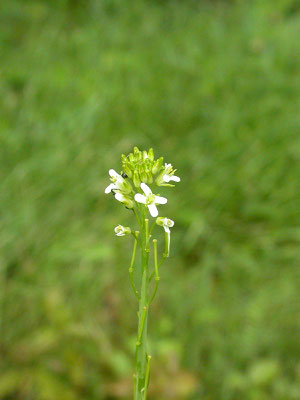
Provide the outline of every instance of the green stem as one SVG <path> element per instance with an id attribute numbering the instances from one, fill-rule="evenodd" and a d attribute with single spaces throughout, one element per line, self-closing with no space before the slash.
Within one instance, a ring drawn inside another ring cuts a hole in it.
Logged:
<path id="1" fill-rule="evenodd" d="M 159 270 L 161 266 L 167 257 L 164 253 L 163 256 L 163 258 L 162 259 L 158 265 L 158 270 Z M 149 283 L 151 282 L 155 274 L 155 269 L 151 274 L 149 279 Z"/>
<path id="2" fill-rule="evenodd" d="M 150 250 L 149 245 L 150 236 L 149 231 L 149 219 L 145 219 L 145 226 L 146 242 L 145 249 L 148 254 Z"/>
<path id="3" fill-rule="evenodd" d="M 155 272 L 155 278 L 156 282 L 153 294 L 149 302 L 149 306 L 151 304 L 155 297 L 158 289 L 160 279 L 159 274 L 158 264 L 157 253 L 157 240 L 155 239 L 153 240 L 154 250 L 154 254 Z"/>
<path id="4" fill-rule="evenodd" d="M 140 300 L 140 297 L 134 281 L 133 270 L 134 272 L 134 267 L 136 256 L 137 245 L 138 241 L 139 233 L 137 230 L 135 233 L 135 240 L 134 245 L 132 258 L 131 263 L 129 270 L 131 284 L 133 289 L 134 293 L 138 300 Z"/>
<path id="5" fill-rule="evenodd" d="M 146 315 L 147 317 L 147 312 L 148 310 L 146 306 L 145 306 L 143 310 L 143 313 L 141 321 L 140 328 L 138 335 L 138 339 L 136 345 L 136 346 L 140 346 L 141 344 L 143 334 L 145 325 Z"/>
<path id="6" fill-rule="evenodd" d="M 169 257 L 169 253 L 170 241 L 170 237 L 168 233 L 166 231 L 165 233 L 165 250 L 164 255 L 167 259 Z"/>
<path id="7" fill-rule="evenodd" d="M 140 245 L 140 247 L 142 246 L 141 241 L 139 236 L 140 232 L 138 231 L 134 231 L 136 232 L 131 232 L 131 235 L 137 240 L 139 245 Z"/>
<path id="8" fill-rule="evenodd" d="M 149 236 L 151 237 L 153 231 L 156 225 L 156 223 L 154 222 L 151 227 L 150 229 Z"/>
<path id="9" fill-rule="evenodd" d="M 149 268 L 149 253 L 147 250 L 147 241 L 149 241 L 149 232 L 147 229 L 147 222 L 145 221 L 143 225 L 142 234 L 142 273 L 141 294 L 139 304 L 139 309 L 138 316 L 139 320 L 138 329 L 138 337 L 136 347 L 136 381 L 134 397 L 135 400 L 143 400 L 147 388 L 145 386 L 146 381 L 147 359 L 147 332 L 148 314 L 149 278 L 148 274 Z"/>
<path id="10" fill-rule="evenodd" d="M 147 358 L 147 366 L 146 375 L 145 384 L 144 399 L 142 400 L 147 400 L 147 390 L 149 385 L 150 371 L 151 357 L 152 359 L 151 355 L 148 355 Z"/>
<path id="11" fill-rule="evenodd" d="M 138 211 L 134 208 L 133 207 L 133 211 L 136 216 L 137 219 L 140 226 L 142 226 Z"/>

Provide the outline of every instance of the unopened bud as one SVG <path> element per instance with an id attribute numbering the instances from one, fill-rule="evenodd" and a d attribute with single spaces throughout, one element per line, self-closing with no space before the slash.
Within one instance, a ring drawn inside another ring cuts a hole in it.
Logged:
<path id="1" fill-rule="evenodd" d="M 135 161 L 137 162 L 141 160 L 142 158 L 142 154 L 140 150 L 139 151 L 138 147 L 134 147 L 134 153 Z"/>
<path id="2" fill-rule="evenodd" d="M 152 161 L 154 161 L 154 153 L 153 148 L 150 148 L 148 152 L 149 159 Z"/>
<path id="3" fill-rule="evenodd" d="M 129 178 L 132 178 L 132 172 L 128 165 L 129 164 L 125 164 L 124 166 L 123 164 L 123 169 L 125 173 L 126 173 Z"/>
<path id="4" fill-rule="evenodd" d="M 130 161 L 130 162 L 134 162 L 135 160 L 135 158 L 133 154 L 134 153 L 130 153 L 128 156 L 128 157 Z"/>
<path id="5" fill-rule="evenodd" d="M 133 191 L 132 187 L 129 181 L 124 179 L 123 183 L 122 184 L 121 188 L 124 193 L 129 194 Z"/>
<path id="6" fill-rule="evenodd" d="M 123 198 L 123 203 L 127 208 L 131 209 L 135 206 L 134 205 L 133 201 L 129 198 L 125 196 L 124 200 Z"/>
<path id="7" fill-rule="evenodd" d="M 140 187 L 141 182 L 140 179 L 139 174 L 137 170 L 135 170 L 133 176 L 133 182 L 136 187 Z"/>
<path id="8" fill-rule="evenodd" d="M 143 170 L 140 174 L 141 180 L 142 182 L 147 183 L 148 183 L 148 180 L 147 175 Z"/>
<path id="9" fill-rule="evenodd" d="M 151 171 L 148 170 L 146 171 L 148 184 L 152 184 L 153 182 L 153 177 Z"/>
<path id="10" fill-rule="evenodd" d="M 160 157 L 154 164 L 153 168 L 152 169 L 152 174 L 154 175 L 159 172 L 163 164 L 163 157 Z"/>

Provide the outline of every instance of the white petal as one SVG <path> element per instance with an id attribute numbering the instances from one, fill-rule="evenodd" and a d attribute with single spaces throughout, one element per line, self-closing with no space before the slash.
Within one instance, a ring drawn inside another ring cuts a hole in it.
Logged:
<path id="1" fill-rule="evenodd" d="M 143 195 L 139 193 L 136 193 L 134 199 L 138 202 L 144 204 L 146 204 L 147 200 L 147 198 Z"/>
<path id="2" fill-rule="evenodd" d="M 170 180 L 170 176 L 166 174 L 163 176 L 163 180 L 168 183 Z"/>
<path id="3" fill-rule="evenodd" d="M 148 205 L 148 208 L 150 213 L 152 217 L 157 217 L 158 215 L 158 211 L 156 206 L 154 205 L 156 204 L 150 204 L 152 205 Z"/>
<path id="4" fill-rule="evenodd" d="M 173 227 L 174 225 L 174 221 L 170 219 L 168 219 L 168 225 L 169 227 Z"/>
<path id="5" fill-rule="evenodd" d="M 112 183 L 112 184 L 109 185 L 105 190 L 105 192 L 106 194 L 110 193 L 113 189 L 117 189 L 116 185 Z"/>
<path id="6" fill-rule="evenodd" d="M 180 182 L 180 178 L 177 176 L 171 176 L 170 178 L 169 176 L 169 181 L 171 181 Z"/>
<path id="7" fill-rule="evenodd" d="M 152 194 L 152 192 L 150 188 L 145 183 L 141 183 L 141 188 L 147 197 L 148 196 L 151 194 Z"/>
<path id="8" fill-rule="evenodd" d="M 112 177 L 117 177 L 119 175 L 114 169 L 110 169 L 109 171 L 109 175 Z"/>
<path id="9" fill-rule="evenodd" d="M 166 204 L 167 202 L 167 198 L 166 198 L 159 196 L 155 196 L 155 204 Z"/>
<path id="10" fill-rule="evenodd" d="M 163 227 L 166 233 L 170 234 L 170 229 L 167 225 L 163 225 Z"/>
<path id="11" fill-rule="evenodd" d="M 165 169 L 169 168 L 170 166 L 172 169 L 172 164 L 168 163 L 170 164 L 166 163 L 165 164 Z"/>
<path id="12" fill-rule="evenodd" d="M 125 199 L 123 194 L 121 193 L 116 193 L 115 195 L 115 199 L 121 202 L 125 201 L 123 200 Z"/>

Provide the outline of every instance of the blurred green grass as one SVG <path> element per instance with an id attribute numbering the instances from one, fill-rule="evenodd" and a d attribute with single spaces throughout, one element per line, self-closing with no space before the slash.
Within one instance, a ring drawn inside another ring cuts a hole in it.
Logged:
<path id="1" fill-rule="evenodd" d="M 300 150 L 299 127 L 299 8 L 296 1 L 209 2 L 143 1 L 11 1 L 0 4 L 2 57 L 0 68 L 1 191 L 0 202 L 1 323 L 0 400 L 25 400 L 130 399 L 136 326 L 136 303 L 129 287 L 128 274 L 130 243 L 114 236 L 113 227 L 119 223 L 129 224 L 134 220 L 104 193 L 110 168 L 120 169 L 119 154 L 129 152 L 133 146 L 151 147 L 177 168 L 183 181 L 169 197 L 167 215 L 176 221 L 172 236 L 172 255 L 163 270 L 159 295 L 154 304 L 150 323 L 151 351 L 154 357 L 150 396 L 154 399 L 231 400 L 295 400 L 300 398 L 299 200 Z"/>

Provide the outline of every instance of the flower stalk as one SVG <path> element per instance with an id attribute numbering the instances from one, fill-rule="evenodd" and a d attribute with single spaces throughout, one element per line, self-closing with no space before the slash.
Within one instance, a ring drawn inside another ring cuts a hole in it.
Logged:
<path id="1" fill-rule="evenodd" d="M 159 270 L 161 266 L 170 253 L 170 228 L 174 226 L 174 221 L 164 217 L 158 217 L 159 211 L 158 207 L 167 203 L 168 199 L 152 192 L 158 186 L 175 186 L 169 181 L 179 182 L 180 178 L 174 175 L 175 171 L 171 164 L 164 164 L 163 156 L 155 160 L 153 149 L 141 152 L 137 147 L 127 156 L 121 155 L 123 171 L 119 174 L 111 168 L 109 172 L 111 182 L 105 190 L 107 194 L 111 193 L 117 201 L 121 202 L 127 209 L 131 209 L 136 217 L 139 230 L 133 230 L 129 227 L 118 225 L 115 229 L 115 234 L 120 237 L 132 235 L 134 239 L 133 252 L 129 269 L 130 282 L 134 293 L 138 301 L 138 328 L 136 344 L 136 370 L 134 376 L 134 400 L 147 400 L 147 396 L 150 377 L 151 355 L 148 354 L 147 342 L 149 309 L 157 293 L 160 281 Z M 153 253 L 154 265 L 150 266 L 150 240 L 157 225 L 163 227 L 165 234 L 164 252 L 159 263 L 158 258 L 158 240 L 153 238 Z M 141 278 L 137 281 L 134 273 L 136 268 L 140 270 Z M 136 266 L 137 253 L 140 249 L 141 263 Z M 156 218 L 150 225 L 149 217 Z M 155 285 L 151 282 L 155 276 Z M 151 189 L 148 184 L 155 187 Z"/>
<path id="2" fill-rule="evenodd" d="M 146 379 L 147 359 L 147 336 L 148 314 L 149 306 L 148 302 L 149 294 L 149 280 L 148 276 L 149 266 L 149 253 L 146 248 L 147 242 L 147 238 L 146 229 L 144 229 L 143 235 L 144 237 L 142 241 L 143 245 L 142 250 L 142 272 L 141 295 L 139 303 L 138 321 L 138 338 L 136 344 L 136 378 L 137 376 L 135 391 L 135 395 L 134 400 L 142 400 L 147 389 L 145 386 Z"/>
<path id="3" fill-rule="evenodd" d="M 140 297 L 135 285 L 133 273 L 134 271 L 134 266 L 136 258 L 136 254 L 138 241 L 139 233 L 137 230 L 135 233 L 135 240 L 134 245 L 132 258 L 131 263 L 129 270 L 131 284 L 135 295 L 137 297 L 138 301 L 140 301 Z"/>

